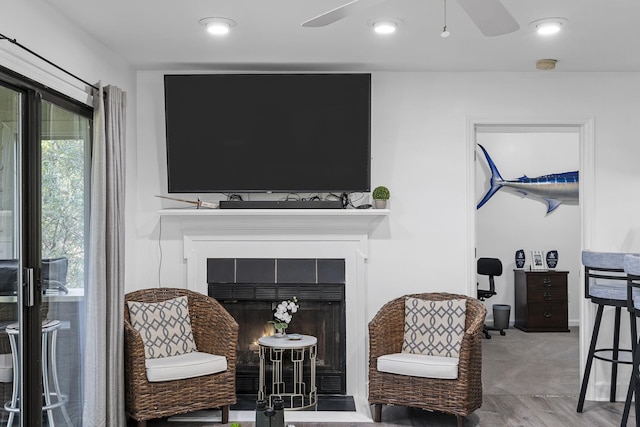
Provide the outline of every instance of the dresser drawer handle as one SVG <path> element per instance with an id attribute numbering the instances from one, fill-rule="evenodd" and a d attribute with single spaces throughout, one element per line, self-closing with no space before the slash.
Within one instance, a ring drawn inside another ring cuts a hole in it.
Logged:
<path id="1" fill-rule="evenodd" d="M 546 318 L 551 318 L 552 316 L 552 314 L 548 312 L 546 312 L 542 315 Z"/>
<path id="2" fill-rule="evenodd" d="M 543 295 L 543 299 L 546 301 L 551 301 L 552 299 L 552 294 L 548 292 L 545 292 Z"/>
<path id="3" fill-rule="evenodd" d="M 549 287 L 553 286 L 552 285 L 552 280 L 547 278 L 544 278 L 543 281 L 544 286 Z"/>

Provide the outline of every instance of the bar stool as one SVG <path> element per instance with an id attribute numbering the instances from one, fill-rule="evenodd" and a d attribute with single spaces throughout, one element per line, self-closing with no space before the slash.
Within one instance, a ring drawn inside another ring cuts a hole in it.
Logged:
<path id="1" fill-rule="evenodd" d="M 627 276 L 627 306 L 630 313 L 636 318 L 640 317 L 640 256 L 632 255 L 626 255 L 624 261 L 624 269 Z M 634 351 L 632 375 L 625 404 L 621 426 L 626 426 L 630 410 L 631 403 L 634 393 L 636 397 L 635 402 L 636 426 L 640 426 L 640 399 L 637 398 L 640 396 L 640 351 Z"/>
<path id="2" fill-rule="evenodd" d="M 584 372 L 577 408 L 577 412 L 582 412 L 593 361 L 595 358 L 612 364 L 611 371 L 610 401 L 615 403 L 618 364 L 632 364 L 632 355 L 637 343 L 637 333 L 634 314 L 629 313 L 632 342 L 632 349 L 619 349 L 621 308 L 627 307 L 627 277 L 624 271 L 624 263 L 625 253 L 602 252 L 582 251 L 582 261 L 585 271 L 585 297 L 590 299 L 593 303 L 597 304 L 597 311 L 591 341 Z M 615 317 L 613 335 L 613 348 L 596 348 L 604 307 L 615 307 Z M 604 353 L 610 351 L 610 356 Z M 628 354 L 629 358 L 622 356 Z"/>
<path id="3" fill-rule="evenodd" d="M 54 427 L 53 409 L 60 408 L 68 426 L 73 426 L 67 412 L 65 406 L 68 401 L 68 395 L 61 392 L 58 379 L 56 354 L 57 334 L 62 325 L 59 320 L 44 320 L 42 326 L 42 365 L 43 395 L 45 402 L 42 410 L 47 411 L 48 417 L 48 425 Z M 14 415 L 19 412 L 18 402 L 19 390 L 19 369 L 13 369 L 13 388 L 11 401 L 5 403 L 4 409 L 9 412 L 9 416 L 7 424 L 8 427 L 12 426 Z M 17 322 L 6 326 L 6 333 L 8 334 L 13 356 L 13 364 L 14 368 L 19 366 L 19 356 L 16 338 L 19 333 L 19 326 Z M 53 384 L 53 391 L 50 387 L 50 381 L 49 368 L 51 371 L 51 377 Z M 51 398 L 56 397 L 55 402 Z"/>

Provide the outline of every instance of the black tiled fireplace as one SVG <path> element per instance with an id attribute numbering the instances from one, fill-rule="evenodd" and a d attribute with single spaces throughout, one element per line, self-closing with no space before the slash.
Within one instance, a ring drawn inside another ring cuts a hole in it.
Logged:
<path id="1" fill-rule="evenodd" d="M 318 337 L 316 380 L 319 394 L 346 394 L 345 261 L 341 259 L 209 258 L 207 262 L 208 294 L 219 301 L 239 323 L 238 361 L 237 368 L 237 390 L 238 394 L 257 393 L 259 362 L 257 340 L 262 336 L 271 334 L 274 328 L 266 322 L 273 319 L 273 310 L 280 301 L 298 297 L 300 310 L 295 314 L 287 332 L 312 335 Z M 285 377 L 292 374 L 284 371 Z"/>

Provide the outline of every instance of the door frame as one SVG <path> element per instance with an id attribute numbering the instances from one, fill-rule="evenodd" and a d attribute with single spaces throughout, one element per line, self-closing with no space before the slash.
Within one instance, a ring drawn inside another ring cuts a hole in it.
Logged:
<path id="1" fill-rule="evenodd" d="M 20 425 L 39 427 L 42 423 L 42 372 L 41 307 L 42 301 L 41 282 L 42 222 L 41 145 L 42 102 L 47 101 L 78 114 L 91 117 L 92 108 L 68 96 L 51 89 L 12 70 L 0 66 L 0 77 L 6 86 L 22 94 L 23 99 L 21 115 L 22 127 L 19 137 L 20 153 L 19 177 L 17 181 L 17 198 L 21 207 L 19 252 L 22 270 L 32 269 L 35 283 L 33 298 L 34 305 L 27 307 L 25 301 L 24 280 L 19 281 L 20 292 L 17 298 L 18 319 L 20 331 L 18 344 L 21 357 L 20 370 L 20 379 L 22 383 L 20 389 Z"/>
<path id="2" fill-rule="evenodd" d="M 591 248 L 595 213 L 595 118 L 591 116 L 584 117 L 540 118 L 468 117 L 466 121 L 466 135 L 467 205 L 466 209 L 467 217 L 467 263 L 466 267 L 468 288 L 467 295 L 476 295 L 475 249 L 476 245 L 476 228 L 475 213 L 476 209 L 475 178 L 476 129 L 479 126 L 507 128 L 511 127 L 518 128 L 535 127 L 560 128 L 569 127 L 578 129 L 579 143 L 579 169 L 580 173 L 579 186 L 579 200 L 581 227 L 581 250 Z M 595 318 L 595 308 L 585 298 L 583 286 L 579 286 L 579 319 L 580 325 L 592 325 Z M 584 370 L 590 339 L 591 327 L 579 327 L 580 376 Z M 591 381 L 587 393 L 587 399 L 591 400 L 595 399 L 595 381 Z M 585 282 L 582 269 L 579 276 L 579 283 Z"/>

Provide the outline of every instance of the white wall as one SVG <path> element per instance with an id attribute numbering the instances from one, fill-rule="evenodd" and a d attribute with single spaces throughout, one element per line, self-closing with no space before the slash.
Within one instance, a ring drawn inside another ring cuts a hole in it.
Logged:
<path id="1" fill-rule="evenodd" d="M 137 192 L 136 177 L 136 83 L 135 74 L 130 65 L 99 41 L 93 38 L 81 28 L 60 15 L 49 3 L 38 0 L 4 0 L 1 7 L 0 18 L 0 32 L 23 45 L 89 83 L 118 86 L 127 93 L 127 114 L 126 118 L 127 158 L 126 206 L 127 212 L 125 220 L 126 246 L 127 253 L 133 253 L 137 244 L 135 220 L 137 216 L 136 209 Z M 61 72 L 32 55 L 4 40 L 0 44 L 0 65 L 40 82 L 72 98 L 90 105 L 92 101 L 87 86 Z M 135 263 L 129 263 L 126 269 L 127 278 L 135 271 Z"/>
<path id="2" fill-rule="evenodd" d="M 640 198 L 633 197 L 640 179 L 635 170 L 633 160 L 640 152 L 634 120 L 640 109 L 640 73 L 405 73 L 385 72 L 372 74 L 372 185 L 385 184 L 391 189 L 391 216 L 373 233 L 370 245 L 368 311 L 371 318 L 383 303 L 404 293 L 428 291 L 444 291 L 466 293 L 470 286 L 464 258 L 468 252 L 466 219 L 467 211 L 476 207 L 468 203 L 467 175 L 475 173 L 467 167 L 466 123 L 469 117 L 490 117 L 497 120 L 532 119 L 595 118 L 596 198 L 592 247 L 601 250 L 638 250 L 640 243 L 634 212 L 640 208 Z M 135 270 L 126 286 L 130 290 L 159 284 L 183 286 L 185 275 L 181 249 L 182 242 L 175 236 L 163 235 L 162 258 L 162 278 L 158 279 L 160 252 L 158 244 L 159 222 L 158 209 L 180 205 L 153 197 L 166 192 L 166 167 L 164 140 L 162 72 L 142 71 L 138 73 L 137 184 L 139 199 L 136 232 L 139 249 L 127 259 Z M 567 211 L 563 206 L 554 215 Z"/>
<path id="3" fill-rule="evenodd" d="M 475 263 L 466 259 L 473 251 L 469 244 L 468 212 L 475 209 L 469 175 L 475 172 L 468 162 L 468 122 L 470 118 L 491 118 L 496 122 L 521 120 L 556 121 L 594 118 L 595 125 L 595 189 L 591 189 L 595 199 L 591 228 L 586 239 L 597 250 L 640 250 L 640 236 L 635 214 L 640 208 L 640 177 L 634 163 L 640 154 L 635 123 L 640 109 L 640 73 L 468 73 L 384 72 L 372 74 L 372 186 L 383 184 L 391 189 L 390 215 L 371 236 L 368 266 L 367 312 L 369 319 L 388 300 L 407 293 L 433 291 L 466 293 L 475 286 L 473 271 L 468 271 Z M 128 277 L 127 290 L 159 285 L 185 286 L 185 271 L 181 238 L 164 224 L 161 249 L 158 243 L 160 224 L 157 210 L 180 205 L 153 197 L 166 192 L 166 166 L 164 140 L 162 71 L 142 71 L 138 73 L 137 182 L 138 201 L 136 227 L 137 252 L 128 254 L 128 269 L 135 269 Z M 573 207 L 563 207 L 555 215 L 562 215 Z M 522 203 L 536 202 L 515 200 Z"/>
<path id="4" fill-rule="evenodd" d="M 102 81 L 104 85 L 111 84 L 119 87 L 133 94 L 135 86 L 135 77 L 130 66 L 99 41 L 95 39 L 78 26 L 60 15 L 49 3 L 39 0 L 4 0 L 2 4 L 2 13 L 0 13 L 0 33 L 16 41 L 86 81 L 93 84 Z M 7 41 L 3 40 L 0 44 L 0 64 L 4 66 L 26 74 L 32 72 L 29 76 L 40 81 L 48 74 L 54 78 L 46 82 L 55 89 L 63 92 L 69 96 L 76 97 L 78 91 L 71 88 L 85 88 L 84 84 L 80 83 Z M 16 70 L 14 65 L 26 62 L 31 64 L 31 70 Z M 135 99 L 131 95 L 130 101 L 135 107 Z M 131 115 L 131 122 L 135 125 L 135 118 Z"/>
<path id="5" fill-rule="evenodd" d="M 493 317 L 491 306 L 495 304 L 508 304 L 512 306 L 511 323 L 515 319 L 514 286 L 515 250 L 524 249 L 527 262 L 525 268 L 530 268 L 532 250 L 548 251 L 559 250 L 557 270 L 568 272 L 569 325 L 579 325 L 580 292 L 582 283 L 580 279 L 581 224 L 580 207 L 576 204 L 563 204 L 547 215 L 547 205 L 542 199 L 524 196 L 504 187 L 493 195 L 490 200 L 476 212 L 476 229 L 477 257 L 496 257 L 503 261 L 503 275 L 495 278 L 497 295 L 485 301 L 489 320 Z M 516 179 L 524 175 L 531 178 L 552 173 L 579 171 L 579 135 L 575 129 L 571 132 L 542 132 L 534 128 L 526 132 L 518 132 L 518 127 L 500 132 L 479 132 L 476 139 L 488 152 L 504 179 Z M 490 187 L 491 172 L 482 151 L 478 148 L 476 152 L 475 171 L 475 200 L 479 202 Z M 486 289 L 489 281 L 485 277 L 478 277 L 479 284 Z"/>
<path id="6" fill-rule="evenodd" d="M 629 195 L 629 182 L 639 183 L 640 176 L 633 173 L 633 158 L 639 151 L 634 123 L 640 102 L 637 98 L 639 74 L 566 73 L 375 73 L 373 79 L 373 182 L 387 184 L 392 192 L 390 220 L 373 235 L 369 271 L 370 297 L 369 310 L 372 315 L 383 302 L 404 292 L 439 290 L 465 292 L 468 287 L 465 265 L 467 229 L 464 218 L 468 209 L 476 209 L 467 203 L 467 177 L 466 148 L 466 120 L 470 117 L 488 117 L 496 120 L 539 119 L 560 120 L 564 118 L 595 117 L 596 198 L 595 228 L 591 230 L 593 247 L 603 250 L 629 250 L 640 245 L 633 211 L 639 208 L 640 199 Z"/>

